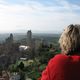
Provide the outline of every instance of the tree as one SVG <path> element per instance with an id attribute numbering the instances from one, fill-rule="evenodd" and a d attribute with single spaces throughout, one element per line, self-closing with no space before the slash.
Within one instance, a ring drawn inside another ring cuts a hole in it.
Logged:
<path id="1" fill-rule="evenodd" d="M 21 62 L 20 63 L 18 66 L 19 69 L 22 70 L 24 69 L 24 64 L 25 63 Z"/>

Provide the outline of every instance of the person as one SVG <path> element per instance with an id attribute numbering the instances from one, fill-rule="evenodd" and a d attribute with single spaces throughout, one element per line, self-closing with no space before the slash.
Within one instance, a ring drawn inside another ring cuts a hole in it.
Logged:
<path id="1" fill-rule="evenodd" d="M 74 25 L 72 24 L 70 25 L 66 28 L 65 29 L 62 34 L 59 40 L 60 45 L 61 49 L 61 53 L 56 55 L 55 56 L 55 57 L 51 59 L 46 67 L 46 68 L 42 73 L 41 80 L 80 80 L 80 25 Z"/>

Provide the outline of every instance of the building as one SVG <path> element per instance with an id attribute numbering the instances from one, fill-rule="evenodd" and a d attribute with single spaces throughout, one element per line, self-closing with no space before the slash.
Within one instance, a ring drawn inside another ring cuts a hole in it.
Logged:
<path id="1" fill-rule="evenodd" d="M 6 43 L 10 43 L 8 44 L 13 43 L 13 34 L 11 33 L 9 37 L 6 39 Z"/>
<path id="2" fill-rule="evenodd" d="M 32 34 L 31 30 L 28 30 L 27 35 L 27 44 L 28 46 L 32 46 Z"/>

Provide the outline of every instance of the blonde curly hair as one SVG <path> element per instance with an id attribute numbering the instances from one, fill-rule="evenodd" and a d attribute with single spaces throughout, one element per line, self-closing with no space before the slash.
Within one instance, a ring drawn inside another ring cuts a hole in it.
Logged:
<path id="1" fill-rule="evenodd" d="M 74 25 L 72 24 L 70 25 L 66 28 L 65 29 L 62 34 L 59 40 L 60 46 L 62 50 L 62 53 L 67 54 L 79 53 L 80 51 L 80 25 Z"/>

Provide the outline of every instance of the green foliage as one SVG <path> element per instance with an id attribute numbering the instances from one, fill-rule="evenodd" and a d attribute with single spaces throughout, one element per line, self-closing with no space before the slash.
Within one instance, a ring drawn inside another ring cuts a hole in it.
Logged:
<path id="1" fill-rule="evenodd" d="M 53 57 L 54 57 L 55 54 L 48 51 L 44 52 L 42 52 L 40 53 L 40 57 L 39 58 L 41 63 L 43 64 L 47 64 L 49 60 Z"/>
<path id="2" fill-rule="evenodd" d="M 19 70 L 17 66 L 18 65 L 13 64 L 9 66 L 10 73 L 11 72 L 18 72 Z"/>
<path id="3" fill-rule="evenodd" d="M 43 65 L 39 65 L 41 66 L 39 68 L 41 72 L 46 68 L 46 64 L 41 64 Z"/>
<path id="4" fill-rule="evenodd" d="M 57 54 L 61 53 L 61 52 L 60 48 L 58 51 L 57 49 L 55 53 Z"/>

